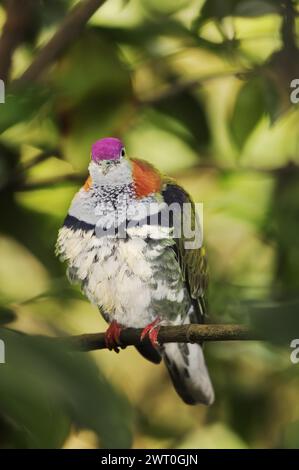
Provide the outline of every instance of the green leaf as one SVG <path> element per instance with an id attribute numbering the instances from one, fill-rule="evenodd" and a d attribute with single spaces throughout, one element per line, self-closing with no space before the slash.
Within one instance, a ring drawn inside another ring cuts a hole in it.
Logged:
<path id="1" fill-rule="evenodd" d="M 189 134 L 185 134 L 186 140 L 189 145 L 197 150 L 205 148 L 210 143 L 210 131 L 204 107 L 200 99 L 192 92 L 188 90 L 184 90 L 176 95 L 169 96 L 158 101 L 154 104 L 154 108 L 160 112 L 173 118 L 183 125 Z"/>
<path id="2" fill-rule="evenodd" d="M 81 170 L 86 169 L 89 159 L 91 142 L 107 135 L 119 134 L 119 130 L 126 122 L 130 104 L 132 100 L 132 87 L 129 72 L 119 58 L 117 49 L 112 41 L 108 41 L 102 37 L 102 33 L 97 29 L 92 29 L 81 36 L 80 40 L 58 64 L 52 77 L 57 93 L 57 99 L 55 105 L 61 130 L 65 135 L 63 142 L 63 149 L 66 156 L 76 168 Z"/>
<path id="3" fill-rule="evenodd" d="M 277 0 L 228 0 L 224 1 L 220 0 L 206 0 L 201 10 L 199 20 L 201 24 L 208 20 L 213 19 L 220 20 L 228 16 L 234 16 L 255 17 L 279 12 L 279 6 Z"/>
<path id="4" fill-rule="evenodd" d="M 151 57 L 164 56 L 165 54 L 164 48 L 161 49 L 153 46 L 157 43 L 157 39 L 166 37 L 185 42 L 189 48 L 192 43 L 196 44 L 198 38 L 194 35 L 192 31 L 179 21 L 169 16 L 160 16 L 156 15 L 151 18 L 146 18 L 144 19 L 134 27 L 115 27 L 106 25 L 96 26 L 92 29 L 99 32 L 104 40 L 105 39 L 111 43 L 113 41 L 118 44 L 128 44 L 134 46 L 142 56 L 140 57 L 146 56 Z"/>
<path id="5" fill-rule="evenodd" d="M 58 96 L 58 104 L 67 100 L 70 106 L 78 104 L 85 98 L 95 95 L 112 96 L 119 97 L 125 94 L 130 94 L 131 88 L 130 74 L 120 59 L 115 44 L 110 40 L 105 39 L 99 28 L 93 28 L 81 34 L 80 39 L 73 45 L 65 56 L 58 61 L 52 76 L 53 84 L 57 90 Z M 102 103 L 98 102 L 96 106 L 100 107 Z"/>
<path id="6" fill-rule="evenodd" d="M 70 0 L 41 0 L 37 6 L 36 10 L 36 14 L 39 18 L 42 24 L 48 26 L 61 20 L 61 18 L 65 15 L 69 8 Z"/>
<path id="7" fill-rule="evenodd" d="M 7 192 L 4 197 L 0 197 L 0 212 L 14 215 L 3 219 L 1 227 L 1 232 L 6 235 L 12 237 L 27 248 L 31 252 L 41 261 L 54 276 L 62 275 L 63 267 L 54 256 L 54 249 L 58 231 L 63 221 L 51 216 L 42 209 L 39 211 L 32 210 L 21 205 L 17 200 L 12 193 Z"/>
<path id="8" fill-rule="evenodd" d="M 72 299 L 79 300 L 85 300 L 85 298 L 81 292 L 78 286 L 71 285 L 65 275 L 64 276 L 56 279 L 52 279 L 50 284 L 49 289 L 34 297 L 29 299 L 21 304 L 29 304 L 33 303 L 42 299 L 53 298 L 63 300 L 68 300 Z M 1 309 L 0 314 L 1 316 Z"/>
<path id="9" fill-rule="evenodd" d="M 273 270 L 275 290 L 276 294 L 288 298 L 296 297 L 299 289 L 299 245 L 298 232 L 299 210 L 299 179 L 298 170 L 295 164 L 290 164 L 283 167 L 277 172 L 275 188 L 270 206 L 262 228 L 264 236 L 268 242 L 273 243 L 276 249 L 275 262 Z"/>
<path id="10" fill-rule="evenodd" d="M 209 20 L 213 18 L 216 19 L 223 19 L 224 17 L 232 15 L 234 10 L 236 6 L 241 0 L 228 0 L 224 1 L 220 0 L 206 0 L 201 10 L 200 15 L 201 22 Z"/>
<path id="11" fill-rule="evenodd" d="M 11 174 L 15 169 L 18 163 L 20 157 L 18 151 L 14 147 L 9 145 L 5 142 L 0 142 L 0 190 L 5 185 L 11 176 Z"/>
<path id="12" fill-rule="evenodd" d="M 265 77 L 264 96 L 265 110 L 269 116 L 272 126 L 279 117 L 281 113 L 281 99 L 278 91 L 273 81 Z"/>
<path id="13" fill-rule="evenodd" d="M 174 3 L 173 0 L 163 0 L 163 3 L 159 0 L 142 0 L 142 4 L 144 8 L 150 12 L 150 13 L 158 15 L 170 15 L 175 13 L 179 11 L 187 6 L 189 2 L 189 0 L 178 0 Z"/>
<path id="14" fill-rule="evenodd" d="M 265 112 L 265 89 L 263 80 L 259 77 L 254 77 L 243 85 L 238 94 L 233 111 L 230 125 L 233 138 L 238 147 L 242 148 L 246 141 Z"/>
<path id="15" fill-rule="evenodd" d="M 299 304 L 298 300 L 291 300 L 287 301 L 276 301 L 262 302 L 251 305 L 250 310 L 250 317 L 253 327 L 261 334 L 275 343 L 289 346 L 291 340 L 299 336 L 299 321 L 298 310 Z"/>
<path id="16" fill-rule="evenodd" d="M 233 431 L 230 427 L 221 422 L 214 422 L 213 424 L 209 424 L 204 428 L 204 432 L 200 429 L 196 429 L 188 434 L 186 436 L 179 444 L 178 448 L 181 449 L 246 449 L 248 446 L 237 433 Z"/>
<path id="17" fill-rule="evenodd" d="M 24 87 L 19 87 L 16 89 L 7 89 L 5 104 L 1 104 L 0 125 L 0 133 L 4 132 L 5 130 L 14 125 L 23 121 L 28 120 L 34 116 L 43 104 L 47 102 L 50 96 L 50 92 L 46 88 L 37 85 L 31 86 Z"/>
<path id="18" fill-rule="evenodd" d="M 289 449 L 299 449 L 299 421 L 297 420 L 289 423 L 288 423 L 283 431 L 282 442 L 282 448 Z"/>
<path id="19" fill-rule="evenodd" d="M 0 325 L 3 325 L 8 324 L 12 322 L 17 319 L 15 311 L 10 308 L 0 306 Z"/>
<path id="20" fill-rule="evenodd" d="M 63 142 L 63 151 L 67 158 L 77 170 L 86 171 L 90 158 L 90 149 L 93 142 L 108 135 L 114 135 L 122 137 L 120 128 L 125 125 L 130 114 L 130 108 L 116 96 L 110 95 L 97 95 L 95 94 L 82 102 L 78 108 L 68 111 L 67 115 L 69 132 L 67 134 Z"/>
<path id="21" fill-rule="evenodd" d="M 108 382 L 95 365 L 87 353 L 70 353 L 60 344 L 53 340 L 23 335 L 8 330 L 0 329 L 0 338 L 5 342 L 6 363 L 1 365 L 0 384 L 0 412 L 12 422 L 17 432 L 13 433 L 12 447 L 43 448 L 55 448 L 61 446 L 68 434 L 70 423 L 92 430 L 98 435 L 102 447 L 113 448 L 126 448 L 130 446 L 131 440 L 131 411 L 127 402 Z"/>
<path id="22" fill-rule="evenodd" d="M 262 16 L 270 14 L 278 14 L 280 10 L 280 6 L 276 0 L 241 0 L 236 6 L 233 13 L 234 16 L 249 17 L 255 17 Z"/>

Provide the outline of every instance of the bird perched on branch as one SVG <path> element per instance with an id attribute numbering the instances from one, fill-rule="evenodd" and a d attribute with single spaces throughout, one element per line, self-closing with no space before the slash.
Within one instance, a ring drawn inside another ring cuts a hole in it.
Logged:
<path id="1" fill-rule="evenodd" d="M 120 346 L 120 329 L 127 327 L 143 328 L 140 344 L 137 349 L 146 358 L 157 364 L 163 358 L 177 392 L 186 404 L 211 404 L 214 399 L 213 389 L 205 363 L 202 348 L 199 344 L 171 343 L 160 345 L 157 340 L 160 325 L 174 325 L 203 322 L 205 314 L 204 294 L 207 282 L 207 269 L 204 248 L 199 244 L 188 244 L 201 230 L 196 224 L 195 208 L 188 194 L 174 182 L 162 176 L 154 167 L 145 161 L 128 158 L 123 144 L 118 138 L 103 138 L 92 145 L 88 180 L 74 197 L 63 225 L 59 232 L 56 248 L 57 254 L 68 264 L 67 273 L 71 282 L 79 283 L 86 297 L 97 306 L 109 325 L 105 335 L 107 347 L 117 351 Z M 191 232 L 185 235 L 184 224 L 187 220 L 190 224 Z"/>

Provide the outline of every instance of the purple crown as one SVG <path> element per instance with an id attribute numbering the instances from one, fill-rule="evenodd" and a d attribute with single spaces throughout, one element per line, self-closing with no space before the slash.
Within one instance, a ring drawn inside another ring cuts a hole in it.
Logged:
<path id="1" fill-rule="evenodd" d="M 109 137 L 111 138 L 104 138 L 97 141 L 92 145 L 91 155 L 92 161 L 109 160 L 116 160 L 120 158 L 122 149 L 125 148 L 121 140 L 117 138 Z"/>

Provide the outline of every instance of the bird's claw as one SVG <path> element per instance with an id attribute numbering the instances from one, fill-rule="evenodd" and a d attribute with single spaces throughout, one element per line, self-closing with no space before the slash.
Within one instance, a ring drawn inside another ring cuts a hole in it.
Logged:
<path id="1" fill-rule="evenodd" d="M 113 350 L 117 353 L 119 353 L 119 347 L 123 347 L 121 345 L 120 339 L 120 335 L 122 328 L 114 319 L 109 326 L 105 333 L 105 342 L 106 346 L 109 350 Z"/>
<path id="2" fill-rule="evenodd" d="M 159 347 L 158 336 L 161 324 L 160 318 L 158 316 L 154 321 L 146 326 L 143 330 L 141 334 L 140 339 L 142 341 L 147 337 L 148 337 L 152 346 L 156 349 Z"/>

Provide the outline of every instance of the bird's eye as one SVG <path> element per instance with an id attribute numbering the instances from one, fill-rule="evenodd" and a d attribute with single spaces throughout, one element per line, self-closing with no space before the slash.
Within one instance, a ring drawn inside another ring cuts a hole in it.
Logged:
<path id="1" fill-rule="evenodd" d="M 125 157 L 126 153 L 125 148 L 122 148 L 121 152 L 120 156 L 121 154 L 121 157 Z"/>

